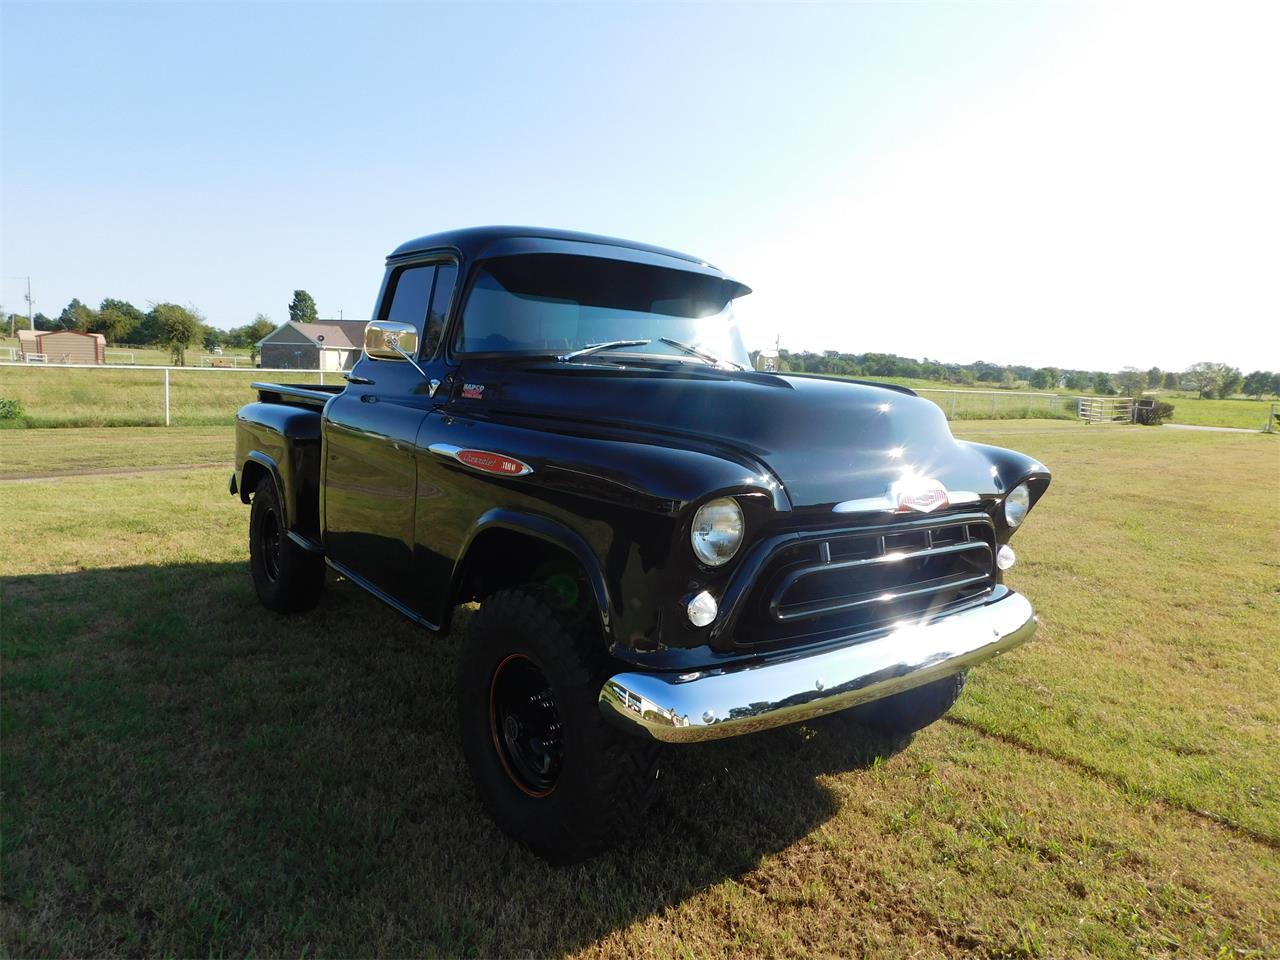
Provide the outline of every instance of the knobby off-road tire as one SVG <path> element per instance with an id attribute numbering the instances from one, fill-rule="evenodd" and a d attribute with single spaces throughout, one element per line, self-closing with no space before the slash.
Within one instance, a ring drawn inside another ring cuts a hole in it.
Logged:
<path id="1" fill-rule="evenodd" d="M 967 676 L 967 671 L 888 697 L 820 718 L 814 723 L 815 728 L 828 730 L 843 737 L 853 734 L 852 727 L 869 729 L 890 738 L 904 737 L 925 728 L 943 717 L 957 701 L 964 687 Z"/>
<path id="2" fill-rule="evenodd" d="M 569 628 L 530 591 L 501 591 L 486 598 L 459 655 L 456 695 L 462 747 L 483 806 L 502 829 L 542 858 L 557 864 L 581 861 L 627 835 L 638 825 L 656 790 L 658 746 L 620 731 L 607 722 L 598 707 L 598 693 L 609 672 L 599 635 L 593 629 Z"/>
<path id="3" fill-rule="evenodd" d="M 259 482 L 252 498 L 249 538 L 251 571 L 255 588 L 262 603 L 270 609 L 281 612 L 300 612 L 315 608 L 324 584 L 325 570 L 323 557 L 299 547 L 288 537 L 274 480 L 270 475 L 264 475 Z"/>

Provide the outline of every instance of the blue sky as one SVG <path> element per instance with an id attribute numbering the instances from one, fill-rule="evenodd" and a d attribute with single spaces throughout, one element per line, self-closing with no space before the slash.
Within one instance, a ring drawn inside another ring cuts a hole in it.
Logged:
<path id="1" fill-rule="evenodd" d="M 533 223 L 620 235 L 698 253 L 756 287 L 741 309 L 752 345 L 890 351 L 912 356 L 1111 368 L 1217 361 L 1277 368 L 1277 176 L 1275 21 L 1267 6 L 1209 7 L 968 4 L 30 4 L 5 2 L 0 9 L 3 96 L 0 275 L 31 275 L 38 310 L 55 315 L 70 298 L 192 302 L 217 326 L 242 325 L 261 310 L 280 322 L 294 287 L 309 289 L 324 315 L 368 316 L 386 253 L 404 239 L 448 227 L 486 223 Z M 21 309 L 23 283 L 5 278 L 0 294 L 5 309 Z"/>

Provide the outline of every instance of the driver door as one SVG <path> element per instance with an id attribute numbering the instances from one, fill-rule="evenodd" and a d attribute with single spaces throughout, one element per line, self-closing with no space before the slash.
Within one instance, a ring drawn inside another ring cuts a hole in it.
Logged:
<path id="1" fill-rule="evenodd" d="M 325 414 L 323 523 L 326 554 L 344 571 L 408 608 L 417 609 L 414 538 L 417 485 L 415 443 L 422 422 L 434 405 L 430 380 L 444 380 L 443 361 L 436 358 L 438 343 L 458 271 L 454 261 L 433 260 L 397 266 L 388 279 L 378 318 L 413 325 L 419 334 L 418 360 L 426 378 L 408 361 L 373 359 L 364 352 L 348 375 L 348 387 L 327 405 Z"/>

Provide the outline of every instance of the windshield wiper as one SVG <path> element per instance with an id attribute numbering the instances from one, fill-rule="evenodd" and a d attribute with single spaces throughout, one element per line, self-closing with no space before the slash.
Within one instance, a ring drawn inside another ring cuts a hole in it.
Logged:
<path id="1" fill-rule="evenodd" d="M 726 365 L 738 370 L 745 370 L 746 368 L 740 364 L 720 357 L 716 355 L 668 337 L 657 338 L 662 342 L 675 347 L 717 366 Z"/>
<path id="2" fill-rule="evenodd" d="M 623 339 L 594 344 L 557 356 L 556 359 L 561 362 L 566 362 L 578 357 L 589 355 L 601 351 L 621 347 L 642 345 L 651 341 L 645 339 Z"/>

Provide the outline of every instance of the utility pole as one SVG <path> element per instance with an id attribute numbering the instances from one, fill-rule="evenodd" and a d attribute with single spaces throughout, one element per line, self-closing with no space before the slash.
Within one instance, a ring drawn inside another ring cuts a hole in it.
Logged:
<path id="1" fill-rule="evenodd" d="M 34 331 L 34 326 L 32 318 L 32 307 L 33 301 L 31 291 L 31 279 L 29 275 L 27 276 L 16 276 L 4 278 L 11 280 L 21 279 L 26 281 L 26 292 L 25 297 L 28 307 L 28 315 L 29 325 Z M 16 336 L 16 322 L 11 313 L 10 318 L 10 337 Z M 0 315 L 0 322 L 4 318 Z"/>

